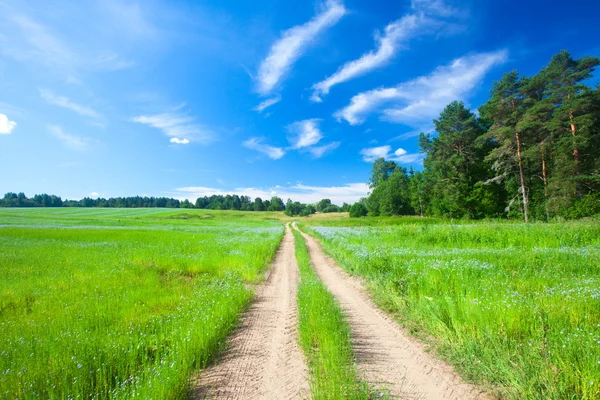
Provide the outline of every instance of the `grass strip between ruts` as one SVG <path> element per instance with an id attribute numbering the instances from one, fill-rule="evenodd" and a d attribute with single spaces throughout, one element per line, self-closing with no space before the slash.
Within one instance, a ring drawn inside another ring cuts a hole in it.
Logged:
<path id="1" fill-rule="evenodd" d="M 298 290 L 299 324 L 300 340 L 301 346 L 307 358 L 311 377 L 310 385 L 313 399 L 370 399 L 368 384 L 359 379 L 352 351 L 349 328 L 343 316 L 340 306 L 316 275 L 311 266 L 310 259 L 304 239 L 298 231 L 294 230 L 296 257 L 298 261 L 301 280 Z"/>

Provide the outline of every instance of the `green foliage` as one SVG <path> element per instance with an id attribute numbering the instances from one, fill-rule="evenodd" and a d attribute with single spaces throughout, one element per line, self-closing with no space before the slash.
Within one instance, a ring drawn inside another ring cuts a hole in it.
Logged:
<path id="1" fill-rule="evenodd" d="M 548 224 L 482 223 L 437 223 L 426 218 L 344 220 L 343 225 L 374 225 L 370 226 L 335 227 L 336 221 L 329 221 L 329 227 L 312 227 L 308 230 L 319 237 L 327 250 L 348 272 L 362 276 L 370 283 L 371 292 L 380 306 L 392 312 L 410 331 L 431 343 L 436 350 L 468 378 L 491 388 L 500 399 L 596 399 L 600 397 L 600 302 L 600 223 L 592 221 Z M 598 200 L 589 198 L 583 202 L 589 205 Z"/>
<path id="2" fill-rule="evenodd" d="M 289 198 L 286 204 L 285 215 L 292 217 L 293 216 L 302 216 L 306 217 L 316 213 L 316 208 L 312 205 L 308 204 L 308 205 L 297 202 L 293 202 Z"/>
<path id="3" fill-rule="evenodd" d="M 421 134 L 419 140 L 420 151 L 425 155 L 423 171 L 395 175 L 398 167 L 395 162 L 381 158 L 374 162 L 370 181 L 371 193 L 366 202 L 370 216 L 415 214 L 425 216 L 478 219 L 502 216 L 510 219 L 539 220 L 550 220 L 554 218 L 581 218 L 596 212 L 588 197 L 600 192 L 600 87 L 593 89 L 584 83 L 591 78 L 600 60 L 594 57 L 575 59 L 565 50 L 553 57 L 549 64 L 533 77 L 523 77 L 516 71 L 507 72 L 500 81 L 494 83 L 489 100 L 479 108 L 479 118 L 459 101 L 451 102 L 434 122 L 437 135 Z"/>
<path id="4" fill-rule="evenodd" d="M 366 216 L 368 212 L 366 207 L 365 206 L 362 202 L 357 202 L 351 206 L 349 211 L 351 219 L 352 218 L 357 218 L 361 217 Z"/>

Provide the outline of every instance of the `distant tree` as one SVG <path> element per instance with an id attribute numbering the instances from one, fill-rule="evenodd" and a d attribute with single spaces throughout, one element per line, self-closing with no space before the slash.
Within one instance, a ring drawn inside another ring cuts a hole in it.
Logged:
<path id="1" fill-rule="evenodd" d="M 356 218 L 360 217 L 368 215 L 367 214 L 367 209 L 363 203 L 362 202 L 358 202 L 353 204 L 350 208 L 349 213 L 351 218 Z"/>
<path id="2" fill-rule="evenodd" d="M 319 212 L 324 212 L 324 210 L 332 205 L 332 203 L 330 199 L 321 199 L 316 205 L 316 210 Z"/>
<path id="3" fill-rule="evenodd" d="M 254 202 L 254 208 L 253 206 L 254 211 L 265 211 L 265 207 L 261 198 L 259 197 L 257 197 Z"/>
<path id="4" fill-rule="evenodd" d="M 268 208 L 268 211 L 283 211 L 285 210 L 285 206 L 281 198 L 275 196 L 271 198 L 270 204 Z"/>

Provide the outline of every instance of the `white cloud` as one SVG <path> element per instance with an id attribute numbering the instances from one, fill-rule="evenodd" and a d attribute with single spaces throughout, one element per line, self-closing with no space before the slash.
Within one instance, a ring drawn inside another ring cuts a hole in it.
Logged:
<path id="1" fill-rule="evenodd" d="M 183 144 L 187 144 L 191 142 L 196 142 L 202 144 L 207 144 L 211 142 L 215 139 L 215 135 L 212 130 L 202 125 L 195 123 L 195 119 L 186 115 L 171 113 L 164 113 L 153 115 L 144 115 L 133 118 L 132 121 L 150 126 L 151 127 L 162 130 L 165 135 L 171 138 L 171 143 Z"/>
<path id="2" fill-rule="evenodd" d="M 243 145 L 248 148 L 265 154 L 271 159 L 276 160 L 282 158 L 285 154 L 285 150 L 281 148 L 268 145 L 262 143 L 264 139 L 262 138 L 254 137 L 244 142 Z"/>
<path id="3" fill-rule="evenodd" d="M 373 162 L 379 158 L 386 158 L 389 154 L 391 150 L 391 146 L 387 145 L 383 146 L 362 149 L 360 153 L 362 155 L 365 162 Z"/>
<path id="4" fill-rule="evenodd" d="M 263 200 L 276 196 L 281 197 L 285 203 L 289 197 L 294 201 L 299 201 L 303 203 L 315 203 L 322 199 L 327 198 L 331 199 L 334 204 L 353 203 L 357 201 L 361 198 L 367 196 L 370 190 L 368 184 L 364 183 L 352 183 L 341 186 L 312 186 L 300 184 L 284 186 L 278 185 L 272 187 L 262 188 L 237 188 L 230 190 L 224 190 L 207 187 L 184 187 L 175 189 L 175 192 L 170 194 L 182 200 L 187 198 L 191 201 L 195 201 L 199 197 L 215 195 L 221 195 L 234 194 L 250 196 L 253 199 L 260 196 Z"/>
<path id="5" fill-rule="evenodd" d="M 174 144 L 180 144 L 185 145 L 190 143 L 191 142 L 187 139 L 180 139 L 175 137 L 170 139 L 170 142 Z"/>
<path id="6" fill-rule="evenodd" d="M 78 151 L 84 151 L 88 149 L 90 144 L 90 139 L 77 136 L 65 132 L 58 126 L 53 125 L 48 127 L 50 134 L 58 139 L 67 147 L 73 150 Z"/>
<path id="7" fill-rule="evenodd" d="M 40 95 L 44 100 L 50 104 L 65 108 L 75 112 L 80 115 L 90 117 L 96 119 L 101 119 L 101 115 L 90 107 L 77 104 L 69 100 L 67 97 L 54 95 L 51 91 L 44 89 L 40 89 Z"/>
<path id="8" fill-rule="evenodd" d="M 368 52 L 358 59 L 348 62 L 338 69 L 338 71 L 324 80 L 313 85 L 313 92 L 311 100 L 315 102 L 320 102 L 323 95 L 327 95 L 332 87 L 357 77 L 377 68 L 384 66 L 399 50 L 403 41 L 406 41 L 417 34 L 419 29 L 430 22 L 426 17 L 410 14 L 389 24 L 385 29 L 384 35 L 376 38 L 378 45 L 377 50 Z"/>
<path id="9" fill-rule="evenodd" d="M 321 146 L 308 148 L 308 150 L 312 155 L 315 158 L 319 158 L 323 157 L 326 153 L 334 150 L 338 148 L 340 144 L 340 142 L 334 142 L 329 144 Z"/>
<path id="10" fill-rule="evenodd" d="M 391 152 L 392 148 L 388 145 L 362 149 L 360 153 L 363 157 L 363 161 L 371 163 L 379 158 L 383 158 L 403 164 L 421 163 L 423 159 L 423 155 L 418 153 L 410 154 L 403 148 L 399 148 L 392 154 Z"/>
<path id="11" fill-rule="evenodd" d="M 437 34 L 446 36 L 464 31 L 463 26 L 445 19 L 456 16 L 460 16 L 461 12 L 457 9 L 446 5 L 442 0 L 413 0 L 411 4 L 412 12 L 388 24 L 385 28 L 383 34 L 376 32 L 375 37 L 377 44 L 377 49 L 364 54 L 358 59 L 345 63 L 332 75 L 312 86 L 313 93 L 310 99 L 314 102 L 322 102 L 321 97 L 328 94 L 331 88 L 336 85 L 350 80 L 365 74 L 373 70 L 385 66 L 401 50 L 406 49 L 406 44 L 410 39 L 421 36 Z"/>
<path id="12" fill-rule="evenodd" d="M 283 32 L 280 38 L 272 46 L 268 56 L 261 64 L 259 69 L 257 89 L 260 94 L 265 95 L 271 93 L 274 88 L 276 88 L 293 64 L 302 54 L 306 47 L 326 29 L 336 24 L 339 20 L 346 12 L 344 5 L 338 0 L 327 0 L 323 5 L 321 12 L 308 22 L 302 25 L 295 26 Z"/>
<path id="13" fill-rule="evenodd" d="M 316 146 L 324 136 L 320 130 L 318 125 L 320 121 L 319 119 L 307 119 L 309 120 L 298 121 L 290 124 L 287 128 L 291 135 L 287 137 L 291 145 L 290 149 L 297 150 L 310 153 L 313 158 L 321 158 L 328 152 L 332 151 L 341 145 L 339 142 L 335 142 L 320 146 Z"/>
<path id="14" fill-rule="evenodd" d="M 348 106 L 333 114 L 339 120 L 343 119 L 352 125 L 362 124 L 369 113 L 379 110 L 384 104 L 390 104 L 389 108 L 384 110 L 382 119 L 392 122 L 401 123 L 413 126 L 427 122 L 436 117 L 447 104 L 456 100 L 464 100 L 481 81 L 491 68 L 505 62 L 507 58 L 507 52 L 503 50 L 494 52 L 474 54 L 453 60 L 449 65 L 437 67 L 430 75 L 420 77 L 391 88 L 382 88 L 364 92 L 354 96 Z"/>
<path id="15" fill-rule="evenodd" d="M 11 134 L 14 129 L 17 125 L 18 124 L 14 121 L 10 121 L 6 114 L 1 114 L 0 112 L 0 134 Z"/>
<path id="16" fill-rule="evenodd" d="M 260 112 L 261 112 L 265 109 L 281 101 L 281 96 L 277 96 L 264 100 L 257 106 L 252 110 L 254 110 Z"/>
<path id="17" fill-rule="evenodd" d="M 293 123 L 287 127 L 288 131 L 293 135 L 287 138 L 292 146 L 292 149 L 299 149 L 312 146 L 318 143 L 323 137 L 323 136 L 318 126 L 319 120 L 317 119 L 307 119 L 309 120 L 298 121 Z"/>

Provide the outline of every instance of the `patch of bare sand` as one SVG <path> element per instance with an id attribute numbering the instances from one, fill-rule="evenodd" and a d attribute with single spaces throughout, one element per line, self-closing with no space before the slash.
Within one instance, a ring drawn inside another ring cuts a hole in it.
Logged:
<path id="1" fill-rule="evenodd" d="M 298 265 L 295 257 L 294 238 L 288 224 L 285 234 L 266 281 L 257 289 L 255 300 L 247 312 L 242 316 L 240 325 L 228 342 L 228 348 L 217 364 L 201 372 L 194 387 L 193 397 L 199 399 L 301 399 L 308 398 L 310 393 L 308 373 L 304 356 L 298 345 L 298 316 L 296 296 L 299 279 Z"/>

